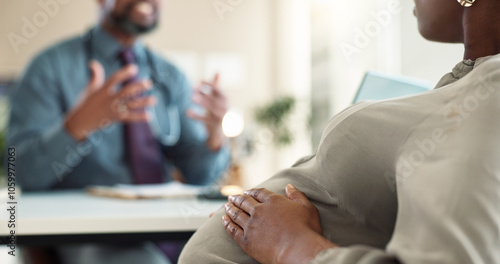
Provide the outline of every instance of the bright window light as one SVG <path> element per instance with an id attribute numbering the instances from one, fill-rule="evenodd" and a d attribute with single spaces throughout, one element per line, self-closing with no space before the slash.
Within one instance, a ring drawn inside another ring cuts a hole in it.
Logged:
<path id="1" fill-rule="evenodd" d="M 223 119 L 222 126 L 224 135 L 228 137 L 233 138 L 238 136 L 243 132 L 244 128 L 244 121 L 242 113 L 238 111 L 233 110 L 229 110 L 226 114 Z"/>

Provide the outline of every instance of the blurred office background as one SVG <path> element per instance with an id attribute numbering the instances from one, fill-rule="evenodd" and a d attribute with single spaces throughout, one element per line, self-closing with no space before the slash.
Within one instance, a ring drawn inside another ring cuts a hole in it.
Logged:
<path id="1" fill-rule="evenodd" d="M 313 152 L 318 143 L 322 129 L 330 118 L 350 104 L 365 72 L 371 70 L 405 75 L 426 80 L 435 83 L 462 58 L 462 46 L 427 42 L 420 37 L 413 13 L 413 0 L 357 0 L 353 1 L 321 0 L 165 0 L 161 25 L 155 32 L 144 39 L 146 43 L 178 65 L 187 75 L 193 84 L 212 77 L 215 72 L 221 72 L 221 87 L 228 97 L 232 109 L 244 122 L 244 131 L 233 140 L 238 156 L 236 160 L 241 184 L 247 188 L 259 183 L 271 176 L 277 171 L 291 165 L 296 159 Z M 37 53 L 55 42 L 85 32 L 97 22 L 98 12 L 96 1 L 54 0 L 60 9 L 50 14 L 36 1 L 18 0 L 0 3 L 0 96 L 0 130 L 4 131 L 7 113 L 4 97 L 10 84 L 19 78 L 27 64 Z M 281 146 L 274 144 L 272 131 L 257 122 L 255 115 L 256 109 L 274 102 L 284 96 L 290 96 L 296 99 L 295 108 L 285 122 L 294 137 L 290 144 Z M 16 48 L 9 42 L 9 33 L 23 36 L 22 29 L 27 20 L 35 25 L 37 32 L 32 32 L 27 41 Z M 7 263 L 5 259 L 6 253 L 0 251 L 0 263 Z"/>

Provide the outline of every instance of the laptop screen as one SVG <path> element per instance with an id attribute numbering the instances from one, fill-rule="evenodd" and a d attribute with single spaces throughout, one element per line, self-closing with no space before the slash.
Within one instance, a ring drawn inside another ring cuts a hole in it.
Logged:
<path id="1" fill-rule="evenodd" d="M 427 91 L 432 89 L 432 85 L 427 82 L 402 76 L 392 75 L 375 72 L 370 71 L 366 73 L 363 80 L 353 101 L 355 103 L 365 100 L 381 100 L 404 96 L 411 95 Z"/>

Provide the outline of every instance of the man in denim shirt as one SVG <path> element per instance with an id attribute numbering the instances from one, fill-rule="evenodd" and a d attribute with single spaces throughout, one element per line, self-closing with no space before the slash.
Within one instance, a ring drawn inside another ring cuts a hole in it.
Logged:
<path id="1" fill-rule="evenodd" d="M 150 51 L 138 39 L 139 35 L 152 31 L 157 26 L 161 0 L 142 1 L 130 0 L 99 0 L 101 11 L 100 23 L 83 36 L 74 38 L 53 46 L 36 57 L 28 67 L 12 97 L 12 110 L 9 126 L 8 145 L 17 147 L 18 182 L 25 191 L 83 188 L 90 185 L 111 185 L 119 183 L 137 183 L 128 152 L 135 152 L 127 146 L 126 127 L 131 124 L 146 123 L 158 119 L 159 132 L 149 131 L 155 136 L 162 167 L 161 181 L 171 180 L 170 169 L 172 165 L 179 169 L 187 183 L 204 185 L 217 181 L 228 165 L 229 155 L 221 127 L 222 119 L 227 110 L 226 99 L 217 86 L 217 76 L 212 83 L 206 83 L 193 91 L 186 78 L 176 67 Z M 90 245 L 59 249 L 61 257 L 72 255 L 71 263 L 133 263 L 168 263 L 166 259 L 161 259 L 155 247 L 140 244 L 128 247 L 100 246 Z M 134 63 L 122 63 L 120 56 L 124 49 L 133 54 Z M 205 108 L 205 114 L 192 110 L 193 102 Z M 172 136 L 180 128 L 179 138 L 170 141 L 162 137 Z M 156 108 L 156 114 L 152 115 L 146 109 Z"/>

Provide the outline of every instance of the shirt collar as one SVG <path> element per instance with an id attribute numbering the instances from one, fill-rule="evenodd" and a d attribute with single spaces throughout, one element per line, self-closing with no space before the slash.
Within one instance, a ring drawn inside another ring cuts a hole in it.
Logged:
<path id="1" fill-rule="evenodd" d="M 494 56 L 488 56 L 486 57 L 481 57 L 474 61 L 469 59 L 463 61 L 456 65 L 454 69 L 452 71 L 453 76 L 457 79 L 459 79 L 463 77 L 469 73 L 475 68 L 477 67 L 484 62 Z"/>
<path id="2" fill-rule="evenodd" d="M 112 61 L 118 58 L 119 52 L 125 48 L 119 41 L 103 29 L 101 25 L 98 25 L 91 29 L 91 37 L 92 35 L 91 44 L 92 52 L 99 58 Z M 143 56 L 144 50 L 144 44 L 138 39 L 132 46 L 132 50 L 138 59 Z"/>
<path id="3" fill-rule="evenodd" d="M 435 88 L 437 89 L 452 83 L 459 80 L 468 74 L 477 67 L 489 59 L 493 57 L 499 55 L 491 55 L 493 56 L 481 57 L 474 61 L 475 60 L 464 60 L 459 63 L 453 68 L 452 72 L 445 75 L 438 83 Z"/>

